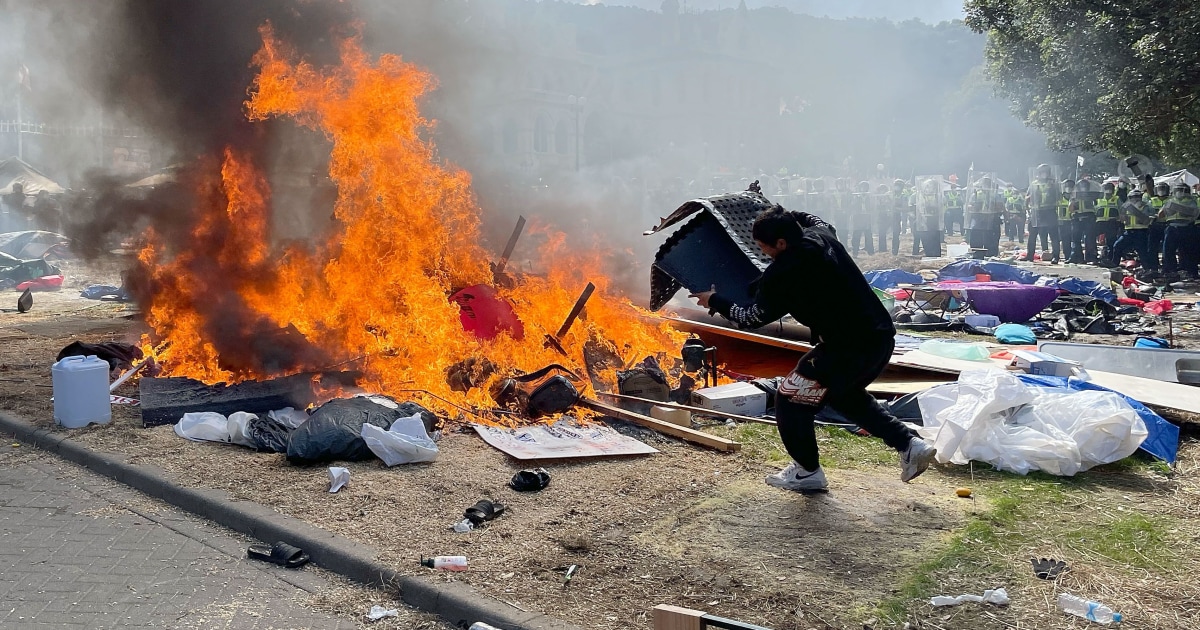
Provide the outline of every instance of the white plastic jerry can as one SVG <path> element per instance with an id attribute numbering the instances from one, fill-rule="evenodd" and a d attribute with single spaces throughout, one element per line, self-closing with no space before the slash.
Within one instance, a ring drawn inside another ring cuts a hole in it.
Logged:
<path id="1" fill-rule="evenodd" d="M 54 421 L 66 428 L 80 428 L 94 422 L 102 425 L 111 421 L 111 409 L 109 387 L 109 364 L 95 356 L 73 356 L 59 360 L 52 367 Z"/>

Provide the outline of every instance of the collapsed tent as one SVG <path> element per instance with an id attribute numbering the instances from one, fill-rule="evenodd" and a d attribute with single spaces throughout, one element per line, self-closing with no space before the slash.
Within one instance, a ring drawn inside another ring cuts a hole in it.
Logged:
<path id="1" fill-rule="evenodd" d="M 956 383 L 929 388 L 918 396 L 923 424 L 917 431 L 938 448 L 938 462 L 962 464 L 972 461 L 988 463 L 999 469 L 1022 474 L 1038 470 L 1068 477 L 1092 467 L 1126 458 L 1140 448 L 1168 462 L 1174 462 L 1178 444 L 1178 429 L 1139 404 L 1135 407 L 1126 397 L 1101 387 L 1071 379 L 1039 377 L 1026 378 L 998 370 L 968 370 L 961 373 Z"/>
<path id="2" fill-rule="evenodd" d="M 1200 178 L 1185 169 L 1162 175 L 1154 178 L 1155 184 L 1165 183 L 1172 187 L 1179 183 L 1184 183 L 1190 188 L 1200 183 Z"/>
<path id="3" fill-rule="evenodd" d="M 0 195 L 5 195 L 13 192 L 14 184 L 21 184 L 24 194 L 28 196 L 34 196 L 43 191 L 53 194 L 61 194 L 67 191 L 63 187 L 18 157 L 12 157 L 0 162 Z"/>
<path id="4" fill-rule="evenodd" d="M 63 235 L 46 231 L 31 230 L 5 233 L 0 234 L 0 252 L 19 259 L 35 259 L 43 257 L 52 250 L 65 253 L 65 245 L 69 245 L 70 239 Z"/>

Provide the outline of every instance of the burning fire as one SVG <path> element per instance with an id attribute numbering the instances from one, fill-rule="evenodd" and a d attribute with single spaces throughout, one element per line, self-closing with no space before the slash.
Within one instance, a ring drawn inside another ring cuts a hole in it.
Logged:
<path id="1" fill-rule="evenodd" d="M 427 135 L 434 124 L 419 113 L 419 100 L 435 86 L 434 76 L 390 54 L 372 62 L 355 36 L 340 43 L 340 65 L 317 69 L 276 40 L 268 24 L 261 29 L 264 43 L 252 62 L 260 69 L 245 107 L 249 120 L 286 119 L 324 135 L 332 144 L 329 177 L 338 190 L 333 212 L 340 229 L 312 252 L 298 249 L 272 250 L 269 231 L 270 189 L 250 157 L 227 148 L 220 163 L 220 180 L 194 182 L 198 201 L 188 248 L 172 252 L 160 235 L 150 232 L 139 260 L 150 280 L 151 298 L 146 318 L 154 333 L 144 341 L 166 349 L 156 354 L 166 376 L 189 376 L 208 383 L 258 379 L 346 364 L 363 371 L 360 385 L 371 391 L 425 390 L 460 404 L 492 406 L 485 386 L 464 394 L 450 390 L 446 369 L 468 358 L 487 358 L 504 369 L 532 371 L 554 362 L 580 368 L 585 342 L 604 347 L 627 363 L 678 348 L 682 336 L 617 294 L 605 273 L 611 253 L 568 245 L 563 234 L 544 227 L 537 274 L 520 275 L 514 287 L 496 289 L 524 323 L 523 339 L 504 334 L 485 342 L 464 331 L 452 294 L 463 287 L 492 283 L 491 254 L 480 245 L 480 214 L 467 172 L 440 161 Z M 544 334 L 554 334 L 589 280 L 597 286 L 585 314 L 561 340 L 570 360 L 543 346 Z M 214 338 L 229 339 L 231 330 L 240 343 L 214 343 Z M 219 277 L 220 287 L 202 280 Z"/>

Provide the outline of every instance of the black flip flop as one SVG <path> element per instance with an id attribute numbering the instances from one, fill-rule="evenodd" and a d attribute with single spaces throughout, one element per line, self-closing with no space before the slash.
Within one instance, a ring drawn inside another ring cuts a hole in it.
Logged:
<path id="1" fill-rule="evenodd" d="M 540 468 L 535 470 L 523 470 L 515 474 L 510 482 L 510 487 L 518 491 L 539 491 L 547 486 L 550 481 L 550 476 L 545 469 Z"/>
<path id="2" fill-rule="evenodd" d="M 488 500 L 481 500 L 464 512 L 464 517 L 469 520 L 476 526 L 478 526 L 487 521 L 491 521 L 503 514 L 505 510 L 505 506 L 501 503 Z"/>
<path id="3" fill-rule="evenodd" d="M 248 548 L 247 557 L 273 563 L 288 568 L 297 568 L 307 563 L 310 559 L 309 555 L 298 548 L 283 542 L 278 542 L 273 545 L 259 544 L 252 545 Z"/>

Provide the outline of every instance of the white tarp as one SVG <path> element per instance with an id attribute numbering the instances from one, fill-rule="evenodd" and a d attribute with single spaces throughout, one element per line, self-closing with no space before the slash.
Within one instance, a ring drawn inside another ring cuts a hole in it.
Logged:
<path id="1" fill-rule="evenodd" d="M 477 425 L 472 425 L 485 442 L 519 460 L 653 454 L 657 450 L 635 439 L 624 436 L 609 428 L 598 424 L 581 425 L 565 419 L 556 422 L 552 425 L 540 425 L 510 429 Z"/>
<path id="2" fill-rule="evenodd" d="M 1157 184 L 1165 182 L 1173 187 L 1175 185 L 1180 182 L 1186 183 L 1191 188 L 1200 182 L 1200 178 L 1185 169 L 1155 177 L 1155 183 Z"/>
<path id="3" fill-rule="evenodd" d="M 957 383 L 934 387 L 921 393 L 918 398 L 924 425 L 918 432 L 938 449 L 937 460 L 942 463 L 965 464 L 972 460 L 991 464 L 997 468 L 1021 474 L 1039 470 L 1055 475 L 1070 476 L 1098 465 L 1117 461 L 1133 454 L 1149 434 L 1144 422 L 1124 399 L 1112 392 L 1068 390 L 1027 385 L 1011 373 L 997 370 L 968 370 L 962 372 Z"/>

